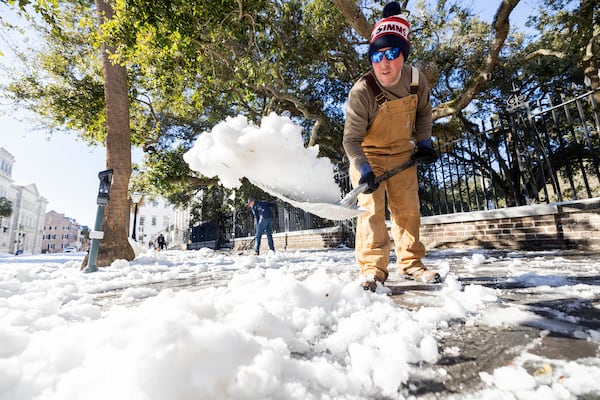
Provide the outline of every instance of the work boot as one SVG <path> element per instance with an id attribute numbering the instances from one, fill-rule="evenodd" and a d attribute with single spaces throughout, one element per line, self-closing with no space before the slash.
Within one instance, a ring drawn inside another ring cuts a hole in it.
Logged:
<path id="1" fill-rule="evenodd" d="M 383 286 L 383 281 L 375 276 L 371 274 L 366 274 L 364 275 L 360 275 L 361 281 L 361 287 L 366 291 L 368 290 L 372 292 L 377 292 L 378 282 Z"/>
<path id="2" fill-rule="evenodd" d="M 376 292 L 377 286 L 377 285 L 376 281 L 365 281 L 367 282 L 362 282 L 361 287 L 366 291 L 370 290 L 372 292 Z"/>
<path id="3" fill-rule="evenodd" d="M 436 272 L 429 270 L 424 267 L 414 267 L 408 271 L 404 271 L 403 276 L 408 279 L 419 281 L 425 283 L 441 283 L 442 281 L 441 276 Z"/>

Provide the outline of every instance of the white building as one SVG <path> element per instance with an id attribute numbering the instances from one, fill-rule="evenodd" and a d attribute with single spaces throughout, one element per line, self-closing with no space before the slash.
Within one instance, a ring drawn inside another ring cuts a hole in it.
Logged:
<path id="1" fill-rule="evenodd" d="M 17 196 L 15 188 L 13 187 L 12 170 L 15 161 L 14 157 L 3 148 L 0 147 L 0 197 L 4 197 L 11 202 L 14 215 L 14 210 L 15 200 Z M 10 217 L 0 217 L 0 253 L 9 253 L 11 248 L 10 246 L 12 222 L 12 216 Z"/>
<path id="2" fill-rule="evenodd" d="M 12 203 L 12 213 L 10 217 L 0 218 L 0 252 L 14 254 L 37 254 L 41 253 L 41 247 L 46 208 L 48 201 L 40 195 L 35 184 L 31 184 L 23 186 L 14 184 L 12 177 L 12 170 L 15 160 L 11 153 L 0 147 L 0 197 L 4 197 Z"/>
<path id="3" fill-rule="evenodd" d="M 145 195 L 138 204 L 136 217 L 135 204 L 132 204 L 129 230 L 133 239 L 134 222 L 135 224 L 135 239 L 139 242 L 147 246 L 156 244 L 156 239 L 161 232 L 166 240 L 167 248 L 185 248 L 185 238 L 187 234 L 187 228 L 189 224 L 189 213 L 184 213 L 177 211 L 174 206 L 162 197 Z"/>

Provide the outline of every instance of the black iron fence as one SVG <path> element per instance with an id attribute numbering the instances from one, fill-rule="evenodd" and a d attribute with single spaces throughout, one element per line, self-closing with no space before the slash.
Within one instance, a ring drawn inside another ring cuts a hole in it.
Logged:
<path id="1" fill-rule="evenodd" d="M 566 101 L 563 97 L 561 103 L 554 103 L 551 99 L 537 102 L 534 109 L 528 102 L 518 99 L 511 104 L 506 113 L 481 123 L 481 129 L 468 132 L 457 140 L 439 136 L 436 141 L 441 159 L 433 165 L 420 168 L 422 186 L 420 192 L 423 215 L 434 215 L 583 199 L 600 196 L 600 172 L 599 168 L 600 134 L 600 116 L 593 91 Z"/>
<path id="2" fill-rule="evenodd" d="M 464 133 L 458 138 L 443 134 L 437 136 L 434 142 L 440 157 L 435 164 L 419 166 L 421 210 L 424 216 L 494 209 L 541 203 L 559 202 L 600 196 L 600 112 L 594 97 L 595 92 L 591 91 L 569 100 L 564 98 L 539 101 L 532 105 L 520 96 L 511 96 L 506 111 L 480 123 L 478 127 Z M 275 230 L 286 232 L 340 225 L 351 232 L 354 221 L 335 222 L 326 220 L 292 207 L 281 202 Z M 235 218 L 235 237 L 252 235 L 254 231 L 251 212 L 243 212 Z M 346 165 L 339 165 L 336 178 L 344 194 L 351 189 Z"/>

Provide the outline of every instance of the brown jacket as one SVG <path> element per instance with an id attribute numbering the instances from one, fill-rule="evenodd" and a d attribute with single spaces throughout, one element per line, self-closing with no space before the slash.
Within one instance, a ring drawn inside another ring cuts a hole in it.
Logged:
<path id="1" fill-rule="evenodd" d="M 363 149 L 362 145 L 366 132 L 371 126 L 376 117 L 380 107 L 377 103 L 374 96 L 365 79 L 361 77 L 355 84 L 349 93 L 343 140 L 343 146 L 351 163 L 357 168 L 363 163 L 368 161 Z M 419 71 L 418 99 L 414 133 L 414 137 L 417 142 L 431 137 L 432 121 L 432 109 L 429 90 L 429 85 L 423 72 Z M 388 100 L 393 100 L 405 97 L 410 95 L 411 69 L 410 64 L 404 64 L 400 82 L 392 88 L 381 88 Z"/>

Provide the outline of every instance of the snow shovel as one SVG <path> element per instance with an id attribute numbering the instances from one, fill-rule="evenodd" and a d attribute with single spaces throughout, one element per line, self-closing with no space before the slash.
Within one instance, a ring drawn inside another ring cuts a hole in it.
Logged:
<path id="1" fill-rule="evenodd" d="M 354 218 L 365 212 L 366 210 L 356 205 L 358 195 L 364 192 L 367 188 L 367 184 L 362 184 L 358 186 L 341 199 L 335 203 L 326 203 L 304 202 L 294 200 L 263 185 L 257 184 L 255 181 L 254 184 L 260 187 L 264 190 L 273 194 L 294 206 L 302 209 L 320 217 L 332 220 L 342 220 Z M 376 182 L 381 182 L 413 166 L 418 164 L 418 161 L 411 159 L 409 161 L 392 169 L 376 178 Z"/>
<path id="2" fill-rule="evenodd" d="M 361 194 L 366 191 L 368 186 L 366 183 L 362 183 L 354 189 L 345 195 L 337 204 L 344 207 L 356 207 L 357 197 L 360 193 Z M 418 164 L 418 160 L 412 158 L 405 163 L 395 167 L 392 169 L 377 177 L 374 182 L 379 183 L 413 166 Z"/>

